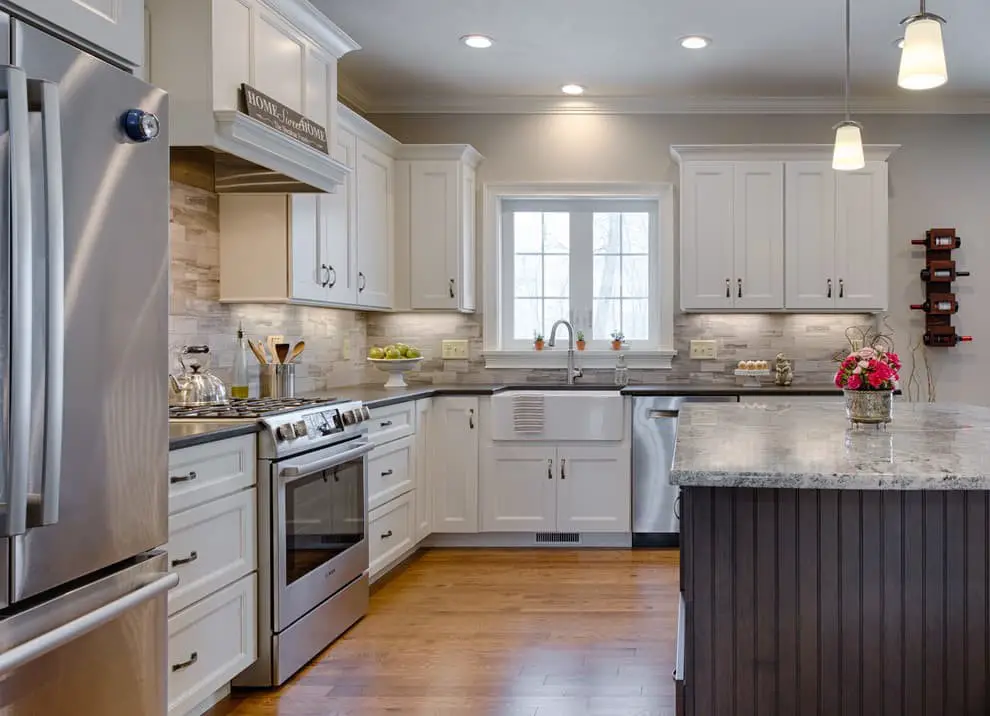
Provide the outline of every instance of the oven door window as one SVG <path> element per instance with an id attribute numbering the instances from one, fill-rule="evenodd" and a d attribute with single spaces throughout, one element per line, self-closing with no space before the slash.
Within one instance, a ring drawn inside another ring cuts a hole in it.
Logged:
<path id="1" fill-rule="evenodd" d="M 334 558 L 362 540 L 365 534 L 364 461 L 360 459 L 297 479 L 285 485 L 286 545 L 286 583 L 291 584 L 312 571 L 322 567 Z"/>

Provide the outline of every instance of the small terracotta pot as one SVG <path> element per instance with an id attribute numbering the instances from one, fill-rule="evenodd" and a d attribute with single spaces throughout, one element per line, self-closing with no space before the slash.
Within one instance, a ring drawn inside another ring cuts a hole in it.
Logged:
<path id="1" fill-rule="evenodd" d="M 544 341 L 540 340 L 542 341 L 534 341 L 534 347 L 536 351 L 542 351 L 544 348 Z"/>
<path id="2" fill-rule="evenodd" d="M 577 350 L 580 351 L 584 351 L 586 346 L 586 342 L 582 340 L 576 342 Z"/>
<path id="3" fill-rule="evenodd" d="M 611 344 L 612 350 L 617 351 L 621 350 L 622 348 L 622 342 L 617 340 L 613 340 Z"/>

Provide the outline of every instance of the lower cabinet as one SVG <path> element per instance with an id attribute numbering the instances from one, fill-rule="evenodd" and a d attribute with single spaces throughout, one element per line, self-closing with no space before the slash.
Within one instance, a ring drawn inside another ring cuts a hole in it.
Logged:
<path id="1" fill-rule="evenodd" d="M 369 544 L 370 574 L 372 581 L 390 565 L 414 545 L 416 492 L 408 492 L 372 511 L 369 515 Z"/>
<path id="2" fill-rule="evenodd" d="M 375 448 L 368 461 L 368 507 L 372 510 L 409 491 L 414 488 L 413 437 L 409 436 Z"/>
<path id="3" fill-rule="evenodd" d="M 168 677 L 168 715 L 183 716 L 255 661 L 257 654 L 257 617 L 256 610 L 257 576 L 252 573 L 169 618 L 168 631 L 169 672 Z"/>
<path id="4" fill-rule="evenodd" d="M 436 459 L 431 473 L 433 498 L 433 533 L 474 533 L 478 531 L 479 433 L 480 429 L 479 400 L 476 396 L 464 397 L 437 397 L 432 409 L 430 439 Z"/>
<path id="5" fill-rule="evenodd" d="M 522 446 L 496 445 L 485 449 L 480 483 L 481 531 L 497 532 L 559 531 L 564 532 L 630 532 L 631 487 L 629 446 L 605 447 Z"/>
<path id="6" fill-rule="evenodd" d="M 427 398 L 416 402 L 416 432 L 414 446 L 415 480 L 416 501 L 414 538 L 417 543 L 429 536 L 432 530 L 432 486 L 431 471 L 435 463 L 429 440 L 433 410 L 433 399 Z"/>

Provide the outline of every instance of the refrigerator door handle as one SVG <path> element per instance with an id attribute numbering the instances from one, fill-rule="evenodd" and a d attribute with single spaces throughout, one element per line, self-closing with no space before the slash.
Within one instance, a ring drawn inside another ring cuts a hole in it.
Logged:
<path id="1" fill-rule="evenodd" d="M 1 476 L 6 481 L 3 519 L 0 523 L 0 534 L 10 536 L 26 533 L 30 466 L 29 453 L 31 422 L 31 382 L 30 349 L 32 337 L 32 220 L 27 76 L 22 69 L 3 65 L 0 69 L 0 98 L 7 99 L 8 145 L 10 188 L 10 246 L 11 256 L 10 335 L 7 347 L 10 362 L 9 435 L 9 457 L 6 474 Z"/>
<path id="2" fill-rule="evenodd" d="M 58 85 L 52 82 L 40 80 L 28 80 L 29 109 L 41 111 L 44 156 L 48 262 L 47 266 L 48 298 L 46 382 L 45 450 L 40 520 L 31 526 L 55 524 L 58 520 L 61 473 L 63 414 L 64 333 L 64 221 L 62 143 Z"/>
<path id="3" fill-rule="evenodd" d="M 41 656 L 83 636 L 136 607 L 166 592 L 180 581 L 177 573 L 158 574 L 154 581 L 84 615 L 0 654 L 0 675 L 6 674 Z"/>

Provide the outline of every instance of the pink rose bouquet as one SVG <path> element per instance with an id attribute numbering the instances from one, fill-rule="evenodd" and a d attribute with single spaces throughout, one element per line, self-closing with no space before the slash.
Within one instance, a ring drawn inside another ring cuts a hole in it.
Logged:
<path id="1" fill-rule="evenodd" d="M 866 347 L 848 355 L 842 362 L 834 380 L 836 387 L 847 390 L 893 390 L 899 378 L 901 363 L 897 353 L 886 351 L 882 348 Z"/>

